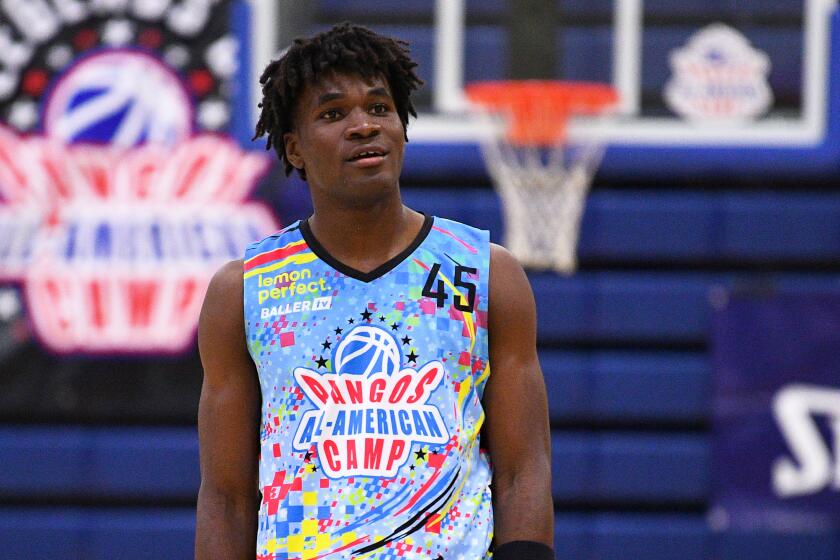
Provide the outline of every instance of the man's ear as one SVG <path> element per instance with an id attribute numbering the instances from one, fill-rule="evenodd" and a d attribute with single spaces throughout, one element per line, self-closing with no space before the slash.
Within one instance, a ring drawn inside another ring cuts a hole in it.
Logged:
<path id="1" fill-rule="evenodd" d="M 299 170 L 304 168 L 304 161 L 300 153 L 297 135 L 293 132 L 284 133 L 284 145 L 286 158 L 292 166 Z"/>

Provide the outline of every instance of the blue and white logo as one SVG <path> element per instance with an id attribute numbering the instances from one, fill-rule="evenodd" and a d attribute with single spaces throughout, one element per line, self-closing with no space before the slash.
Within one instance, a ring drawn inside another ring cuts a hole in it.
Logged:
<path id="1" fill-rule="evenodd" d="M 171 146 L 190 137 L 192 130 L 192 105 L 185 89 L 177 75 L 154 57 L 139 52 L 127 50 L 109 50 L 82 59 L 60 79 L 47 102 L 44 124 L 46 135 L 70 143 L 82 142 L 106 144 L 128 147 L 149 143 Z"/>
<path id="2" fill-rule="evenodd" d="M 773 95 L 767 79 L 770 69 L 770 61 L 765 53 L 752 47 L 746 37 L 736 30 L 723 24 L 712 24 L 693 35 L 686 46 L 671 53 L 670 60 L 673 76 L 666 86 L 664 97 L 669 107 L 677 114 L 700 124 L 704 122 L 741 121 L 758 118 L 771 107 Z"/>

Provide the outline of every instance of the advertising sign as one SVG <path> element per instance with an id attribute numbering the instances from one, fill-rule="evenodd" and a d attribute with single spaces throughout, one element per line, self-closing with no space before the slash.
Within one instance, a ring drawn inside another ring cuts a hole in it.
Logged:
<path id="1" fill-rule="evenodd" d="M 773 95 L 768 80 L 771 65 L 767 54 L 751 46 L 749 40 L 737 30 L 723 24 L 713 24 L 695 33 L 684 47 L 674 50 L 669 57 L 673 74 L 665 89 L 664 96 L 668 107 L 682 117 L 698 123 L 709 122 L 715 123 L 752 120 L 764 115 L 772 105 Z"/>
<path id="2" fill-rule="evenodd" d="M 241 39 L 231 31 L 235 2 L 220 0 L 153 0 L 89 1 L 3 0 L 0 4 L 0 281 L 19 287 L 31 328 L 46 348 L 56 352 L 111 353 L 180 352 L 192 343 L 200 306 L 211 275 L 223 262 L 241 257 L 247 244 L 279 228 L 268 208 L 247 198 L 270 163 L 263 153 L 243 151 L 228 133 L 236 117 L 236 99 L 247 95 L 240 83 Z"/>
<path id="3" fill-rule="evenodd" d="M 712 338 L 714 358 L 715 395 L 714 404 L 714 459 L 713 518 L 729 526 L 766 526 L 779 528 L 812 530 L 840 527 L 840 351 L 840 296 L 778 295 L 771 297 L 731 297 L 715 314 Z"/>

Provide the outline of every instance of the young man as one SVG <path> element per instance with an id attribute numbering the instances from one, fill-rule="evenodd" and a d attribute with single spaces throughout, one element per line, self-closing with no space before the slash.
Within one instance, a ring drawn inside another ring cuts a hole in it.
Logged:
<path id="1" fill-rule="evenodd" d="M 210 284 L 200 319 L 199 344 L 205 375 L 199 411 L 202 482 L 198 500 L 197 559 L 369 558 L 450 559 L 544 559 L 553 558 L 549 436 L 545 391 L 536 353 L 535 303 L 524 271 L 505 249 L 489 243 L 487 233 L 452 221 L 420 214 L 402 205 L 399 184 L 409 114 L 415 115 L 409 94 L 420 85 L 405 44 L 346 23 L 314 38 L 297 40 L 281 59 L 269 64 L 261 80 L 264 95 L 257 135 L 265 134 L 289 172 L 295 168 L 309 184 L 315 213 L 246 249 L 245 259 L 224 265 Z"/>

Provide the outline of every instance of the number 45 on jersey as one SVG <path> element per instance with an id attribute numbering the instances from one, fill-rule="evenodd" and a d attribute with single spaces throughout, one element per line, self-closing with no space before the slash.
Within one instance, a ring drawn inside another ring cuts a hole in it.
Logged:
<path id="1" fill-rule="evenodd" d="M 475 283 L 468 281 L 464 276 L 477 274 L 477 269 L 460 265 L 456 265 L 455 269 L 454 282 L 450 283 L 443 277 L 438 277 L 441 266 L 441 263 L 434 263 L 431 267 L 422 292 L 423 296 L 435 300 L 438 308 L 443 308 L 451 295 L 447 290 L 447 283 L 452 290 L 453 304 L 456 309 L 463 312 L 473 312 L 475 307 L 476 287 Z"/>

